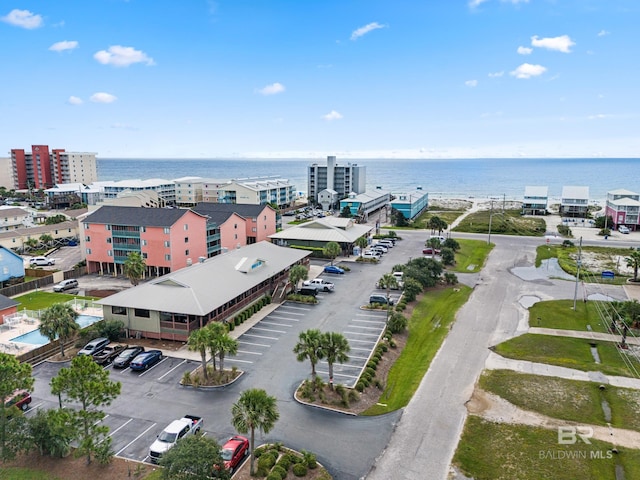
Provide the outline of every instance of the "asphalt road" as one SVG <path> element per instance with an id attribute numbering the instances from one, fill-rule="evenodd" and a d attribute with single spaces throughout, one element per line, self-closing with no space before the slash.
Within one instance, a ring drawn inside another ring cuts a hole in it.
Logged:
<path id="1" fill-rule="evenodd" d="M 447 479 L 450 465 L 467 415 L 465 404 L 469 399 L 489 353 L 488 347 L 527 331 L 526 309 L 520 302 L 533 296 L 543 300 L 574 298 L 575 282 L 547 279 L 523 280 L 509 272 L 514 267 L 531 266 L 535 258 L 535 249 L 542 239 L 501 236 L 492 236 L 492 241 L 496 244 L 469 300 L 460 310 L 451 331 L 433 361 L 418 390 L 404 412 L 390 443 L 368 476 L 366 480 L 386 480 L 399 477 L 404 480 Z M 621 287 L 608 288 L 608 294 L 617 298 L 626 298 Z"/>

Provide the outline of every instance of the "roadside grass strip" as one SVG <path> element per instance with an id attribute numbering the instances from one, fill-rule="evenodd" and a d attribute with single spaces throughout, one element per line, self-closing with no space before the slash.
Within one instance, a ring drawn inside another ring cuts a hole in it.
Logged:
<path id="1" fill-rule="evenodd" d="M 496 353 L 504 357 L 519 360 L 523 360 L 553 365 L 585 371 L 599 371 L 607 375 L 630 377 L 637 377 L 636 372 L 640 371 L 640 363 L 628 350 L 618 349 L 616 342 L 608 342 L 586 339 L 534 334 L 525 334 L 499 344 L 492 348 Z M 595 345 L 601 364 L 596 362 L 591 350 L 591 344 Z"/>
<path id="2" fill-rule="evenodd" d="M 495 245 L 489 244 L 485 241 L 454 238 L 460 244 L 460 250 L 455 255 L 455 265 L 448 267 L 447 270 L 459 273 L 478 273 L 483 267 L 489 254 Z"/>
<path id="3" fill-rule="evenodd" d="M 559 444 L 558 431 L 538 427 L 490 422 L 471 414 L 467 419 L 459 445 L 453 459 L 453 463 L 465 475 L 476 480 L 539 480 L 543 479 L 566 480 L 595 480 L 616 478 L 616 466 L 623 467 L 625 479 L 640 479 L 640 450 L 620 449 L 618 454 L 612 452 L 613 445 L 594 439 L 588 439 L 591 444 L 586 444 L 578 436 L 574 444 Z"/>
<path id="4" fill-rule="evenodd" d="M 485 370 L 479 379 L 479 386 L 484 390 L 499 396 L 520 408 L 558 419 L 577 422 L 581 424 L 608 425 L 619 428 L 640 431 L 640 391 L 606 385 L 604 389 L 600 389 L 600 383 L 534 375 L 505 370 Z M 604 402 L 610 410 L 611 419 L 607 420 L 603 407 Z"/>
<path id="5" fill-rule="evenodd" d="M 606 311 L 610 305 L 610 302 L 598 301 L 576 302 L 576 309 L 573 310 L 573 300 L 554 300 L 552 301 L 544 301 L 538 302 L 529 308 L 529 327 L 535 327 L 582 331 L 588 331 L 587 325 L 590 325 L 592 331 L 606 333 L 608 333 L 608 326 L 600 318 L 600 311 Z"/>
<path id="6" fill-rule="evenodd" d="M 463 285 L 459 285 L 455 288 L 449 288 L 441 290 L 427 291 L 414 309 L 408 326 L 409 332 L 407 342 L 402 352 L 389 372 L 384 391 L 380 398 L 380 403 L 366 410 L 362 415 L 378 415 L 399 409 L 407 405 L 417 388 L 448 333 L 457 312 L 470 296 L 472 289 Z"/>

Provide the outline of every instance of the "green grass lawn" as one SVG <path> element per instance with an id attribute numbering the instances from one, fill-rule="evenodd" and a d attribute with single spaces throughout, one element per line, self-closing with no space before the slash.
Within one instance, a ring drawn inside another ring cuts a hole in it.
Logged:
<path id="1" fill-rule="evenodd" d="M 611 426 L 640 431 L 640 391 L 636 390 L 607 386 L 605 390 L 600 390 L 599 383 L 573 380 L 520 373 L 508 370 L 488 370 L 483 373 L 479 382 L 481 388 L 497 395 L 522 409 L 537 412 L 550 417 L 577 422 L 581 424 L 606 425 L 608 422 L 603 412 L 602 405 L 603 399 L 609 404 L 611 411 Z"/>
<path id="2" fill-rule="evenodd" d="M 460 443 L 454 456 L 453 463 L 466 475 L 476 480 L 540 480 L 544 479 L 563 480 L 598 480 L 615 478 L 616 462 L 623 466 L 626 479 L 640 478 L 640 450 L 625 449 L 618 455 L 609 452 L 613 445 L 590 438 L 590 446 L 581 442 L 570 445 L 558 445 L 558 431 L 521 425 L 493 423 L 472 415 L 467 418 Z"/>
<path id="3" fill-rule="evenodd" d="M 491 233 L 502 234 L 528 236 L 543 236 L 546 230 L 546 224 L 543 218 L 522 217 L 519 209 L 502 211 L 496 207 L 493 212 L 493 216 L 489 211 L 479 211 L 470 214 L 462 220 L 454 230 L 459 232 L 480 233 L 489 233 L 489 224 L 491 219 Z"/>
<path id="4" fill-rule="evenodd" d="M 455 254 L 456 265 L 447 268 L 446 270 L 461 273 L 476 273 L 480 271 L 484 265 L 489 254 L 494 246 L 480 240 L 458 239 L 454 239 L 460 244 L 460 250 Z"/>
<path id="5" fill-rule="evenodd" d="M 590 301 L 584 302 L 582 301 L 576 302 L 576 310 L 573 310 L 573 300 L 555 300 L 549 301 L 538 302 L 529 308 L 529 326 L 536 327 L 584 331 L 588 331 L 587 325 L 591 326 L 592 331 L 608 333 L 608 327 L 601 318 L 599 312 L 609 307 L 610 302 Z"/>
<path id="6" fill-rule="evenodd" d="M 385 389 L 379 401 L 382 405 L 375 405 L 362 414 L 367 415 L 378 415 L 399 409 L 407 405 L 420 383 L 447 334 L 458 310 L 467 300 L 472 291 L 468 286 L 460 285 L 456 289 L 450 288 L 427 292 L 413 311 L 409 324 L 409 336 L 402 353 L 389 372 Z"/>
<path id="7" fill-rule="evenodd" d="M 69 294 L 39 291 L 32 292 L 13 298 L 13 299 L 21 304 L 17 307 L 19 311 L 23 309 L 32 310 L 43 310 L 56 303 L 62 303 L 73 299 L 88 300 L 96 300 L 98 297 L 90 297 L 78 296 Z"/>
<path id="8" fill-rule="evenodd" d="M 590 257 L 596 259 L 600 266 L 597 270 L 593 269 L 589 270 L 586 262 L 583 262 L 580 272 L 580 276 L 581 280 L 591 283 L 595 282 L 605 284 L 614 284 L 616 285 L 625 284 L 629 276 L 618 273 L 619 257 L 624 258 L 620 261 L 626 266 L 624 259 L 634 250 L 627 247 L 608 247 L 582 246 L 582 254 Z M 545 245 L 537 246 L 536 266 L 539 267 L 542 261 L 551 258 L 557 258 L 560 266 L 565 272 L 574 276 L 577 274 L 577 261 L 579 248 L 577 244 L 572 247 L 563 247 L 559 245 Z M 603 279 L 601 275 L 602 270 L 612 270 L 615 274 L 615 279 Z"/>
<path id="9" fill-rule="evenodd" d="M 61 480 L 57 477 L 52 477 L 49 472 L 44 472 L 36 470 L 23 468 L 13 467 L 3 467 L 0 475 L 0 479 L 5 480 Z"/>
<path id="10" fill-rule="evenodd" d="M 531 334 L 524 334 L 495 346 L 495 352 L 505 357 L 510 358 L 554 365 L 586 371 L 599 371 L 608 375 L 632 377 L 636 376 L 627 366 L 624 359 L 630 362 L 636 369 L 640 370 L 640 363 L 634 358 L 626 354 L 624 350 L 619 350 L 614 342 L 608 342 L 596 341 L 597 350 L 602 363 L 596 363 L 591 353 L 590 344 L 594 340 Z"/>

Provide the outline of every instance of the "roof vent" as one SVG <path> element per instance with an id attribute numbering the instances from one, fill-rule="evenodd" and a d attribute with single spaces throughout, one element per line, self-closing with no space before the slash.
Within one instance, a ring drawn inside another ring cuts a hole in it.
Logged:
<path id="1" fill-rule="evenodd" d="M 200 263 L 204 263 L 206 259 L 206 257 L 202 256 L 198 257 L 199 264 Z"/>

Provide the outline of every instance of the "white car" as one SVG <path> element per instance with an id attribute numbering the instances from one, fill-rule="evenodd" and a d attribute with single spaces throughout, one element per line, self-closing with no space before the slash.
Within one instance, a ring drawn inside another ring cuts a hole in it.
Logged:
<path id="1" fill-rule="evenodd" d="M 619 225 L 618 231 L 623 234 L 629 234 L 630 232 L 629 228 L 623 225 L 621 225 L 620 227 Z"/>
<path id="2" fill-rule="evenodd" d="M 381 256 L 378 252 L 374 251 L 364 251 L 362 255 L 362 258 L 371 259 L 380 260 Z"/>
<path id="3" fill-rule="evenodd" d="M 44 256 L 37 256 L 39 257 L 34 257 L 30 259 L 30 265 L 33 266 L 50 266 L 55 264 L 55 260 Z"/>

